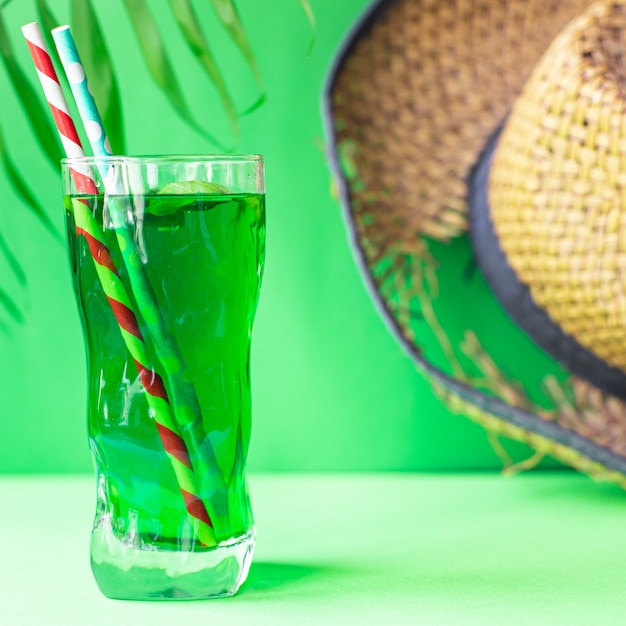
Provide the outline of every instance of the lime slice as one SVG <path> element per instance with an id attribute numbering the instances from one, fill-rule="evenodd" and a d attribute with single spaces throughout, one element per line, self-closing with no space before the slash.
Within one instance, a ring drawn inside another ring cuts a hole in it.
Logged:
<path id="1" fill-rule="evenodd" d="M 230 190 L 221 184 L 203 181 L 191 180 L 193 181 L 180 181 L 169 183 L 159 190 L 159 195 L 166 195 L 164 194 L 175 195 L 202 194 L 228 194 Z"/>
<path id="2" fill-rule="evenodd" d="M 173 182 L 166 185 L 156 193 L 161 196 L 184 195 L 222 195 L 230 193 L 229 189 L 222 185 L 215 183 L 203 181 L 194 180 L 188 181 Z M 171 214 L 192 204 L 192 200 L 185 204 L 175 202 L 168 198 L 164 198 L 152 197 L 148 204 L 147 209 L 148 212 L 158 216 L 163 216 Z"/>

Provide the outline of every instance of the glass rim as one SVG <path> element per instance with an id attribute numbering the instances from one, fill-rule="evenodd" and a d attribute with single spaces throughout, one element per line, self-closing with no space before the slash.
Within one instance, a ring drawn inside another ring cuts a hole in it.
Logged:
<path id="1" fill-rule="evenodd" d="M 88 155 L 77 157 L 66 157 L 61 159 L 61 166 L 82 165 L 87 165 L 104 162 L 109 163 L 138 165 L 144 163 L 166 164 L 171 163 L 175 164 L 182 163 L 263 163 L 264 159 L 263 155 L 257 154 L 167 154 L 163 155 L 139 155 L 133 156 L 121 155 L 99 156 Z"/>

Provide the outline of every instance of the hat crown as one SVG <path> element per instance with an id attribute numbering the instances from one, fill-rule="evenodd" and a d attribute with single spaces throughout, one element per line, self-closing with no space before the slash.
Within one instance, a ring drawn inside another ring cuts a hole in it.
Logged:
<path id="1" fill-rule="evenodd" d="M 488 193 L 489 219 L 503 255 L 502 262 L 488 266 L 486 257 L 479 261 L 494 290 L 514 319 L 544 348 L 572 371 L 604 390 L 626 399 L 626 144 L 624 137 L 626 126 L 626 1 L 602 1 L 596 2 L 562 31 L 538 62 L 520 97 L 516 101 L 491 154 L 487 187 Z M 537 310 L 525 306 L 523 315 L 519 304 L 525 291 Z M 506 266 L 514 272 L 504 279 Z"/>

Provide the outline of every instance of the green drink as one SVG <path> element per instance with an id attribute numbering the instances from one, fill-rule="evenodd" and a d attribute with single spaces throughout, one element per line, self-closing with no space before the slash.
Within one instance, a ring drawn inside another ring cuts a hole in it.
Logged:
<path id="1" fill-rule="evenodd" d="M 83 195 L 75 191 L 65 196 L 71 267 L 88 350 L 89 437 L 98 477 L 98 501 L 91 546 L 92 567 L 99 586 L 106 595 L 119 598 L 191 598 L 233 594 L 246 577 L 254 544 L 254 529 L 245 475 L 251 425 L 249 362 L 251 332 L 260 286 L 265 244 L 264 197 L 262 191 L 230 192 L 218 183 L 179 182 L 180 173 L 168 183 L 139 194 L 133 184 L 128 195 Z M 108 251 L 121 287 L 128 296 L 128 310 L 135 313 L 139 333 L 120 323 L 120 309 L 98 265 L 103 250 Z M 154 377 L 161 377 L 178 438 L 166 436 L 155 404 L 149 401 L 148 390 Z M 191 507 L 185 505 L 191 492 L 205 508 L 213 542 L 202 538 Z M 136 357 L 129 348 L 129 340 L 142 341 L 153 372 L 142 378 Z M 99 228 L 98 251 L 80 223 L 86 210 Z M 174 467 L 181 457 L 193 473 L 192 487 L 182 483 Z M 127 223 L 119 225 L 120 214 Z M 146 282 L 139 290 L 137 280 Z"/>

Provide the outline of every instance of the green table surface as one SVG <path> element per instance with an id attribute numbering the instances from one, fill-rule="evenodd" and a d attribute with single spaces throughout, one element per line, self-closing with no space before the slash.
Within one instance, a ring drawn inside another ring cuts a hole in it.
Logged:
<path id="1" fill-rule="evenodd" d="M 506 477 L 494 474 L 417 475 L 413 474 L 359 474 L 251 475 L 250 483 L 257 523 L 258 545 L 248 581 L 236 597 L 216 600 L 159 603 L 115 601 L 102 597 L 92 579 L 87 554 L 95 484 L 89 476 L 0 476 L 0 624 L 5 626 L 142 625 L 189 626 L 193 625 L 420 624 L 428 625 L 487 624 L 613 625 L 626 624 L 626 492 L 567 471 Z"/>

